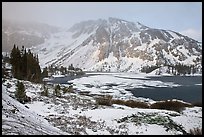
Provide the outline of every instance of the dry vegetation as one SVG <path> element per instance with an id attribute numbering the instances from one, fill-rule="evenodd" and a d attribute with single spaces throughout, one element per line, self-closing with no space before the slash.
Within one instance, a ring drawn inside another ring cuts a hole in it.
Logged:
<path id="1" fill-rule="evenodd" d="M 123 105 L 134 108 L 141 108 L 158 109 L 171 110 L 173 111 L 180 112 L 186 108 L 184 107 L 193 107 L 194 105 L 187 103 L 175 100 L 171 100 L 161 101 L 151 104 L 144 102 L 133 100 L 124 100 L 116 99 L 112 99 L 112 96 L 108 95 L 104 95 L 106 96 L 102 96 L 95 98 L 98 105 L 102 105 L 111 106 L 112 104 L 116 104 Z"/>
<path id="2" fill-rule="evenodd" d="M 188 134 L 193 135 L 202 135 L 202 127 L 201 129 L 197 128 L 193 128 L 195 129 L 190 129 L 190 133 Z"/>
<path id="3" fill-rule="evenodd" d="M 98 105 L 102 105 L 111 106 L 112 104 L 112 96 L 108 95 L 104 95 L 106 96 L 95 97 L 96 102 Z"/>
<path id="4" fill-rule="evenodd" d="M 181 111 L 186 107 L 192 107 L 192 106 L 191 104 L 178 101 L 168 100 L 164 101 L 158 102 L 152 104 L 150 107 L 152 109 L 160 109 L 171 110 L 179 112 Z"/>
<path id="5" fill-rule="evenodd" d="M 147 103 L 143 102 L 136 101 L 132 100 L 120 100 L 116 99 L 118 100 L 112 100 L 112 103 L 115 104 L 123 105 L 128 106 L 133 108 L 137 107 L 138 108 L 149 108 L 149 105 Z"/>

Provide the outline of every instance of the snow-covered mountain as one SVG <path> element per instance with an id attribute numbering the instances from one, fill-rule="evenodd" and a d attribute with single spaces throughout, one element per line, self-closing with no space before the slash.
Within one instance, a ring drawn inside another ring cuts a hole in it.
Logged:
<path id="1" fill-rule="evenodd" d="M 202 44 L 193 39 L 170 30 L 155 29 L 146 26 L 138 22 L 135 23 L 115 18 L 109 18 L 106 20 L 101 19 L 85 21 L 76 24 L 69 29 L 53 34 L 44 43 L 32 49 L 39 54 L 40 63 L 42 67 L 50 65 L 62 66 L 68 66 L 72 64 L 77 67 L 81 68 L 85 70 L 96 71 L 129 72 L 140 72 L 142 67 L 150 65 L 158 65 L 160 66 L 177 64 L 179 63 L 187 65 L 194 65 L 201 68 L 202 56 Z"/>
<path id="2" fill-rule="evenodd" d="M 59 28 L 45 24 L 41 23 L 33 22 L 19 22 L 3 19 L 2 22 L 2 51 L 6 52 L 10 51 L 13 47 L 14 43 L 15 44 L 19 46 L 20 49 L 22 45 L 29 48 L 30 47 L 39 45 L 45 42 L 45 39 L 49 39 L 51 34 L 55 33 L 59 31 Z"/>

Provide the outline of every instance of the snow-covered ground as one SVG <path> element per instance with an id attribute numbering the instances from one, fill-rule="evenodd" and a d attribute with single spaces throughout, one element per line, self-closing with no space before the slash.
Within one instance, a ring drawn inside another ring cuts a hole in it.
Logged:
<path id="1" fill-rule="evenodd" d="M 7 90 L 9 89 L 2 85 L 2 134 L 11 135 L 25 135 L 34 134 L 41 135 L 60 134 L 58 135 L 69 134 L 65 132 L 63 132 L 59 129 L 55 127 L 46 121 L 43 117 L 39 116 L 38 109 L 35 109 L 35 111 L 31 111 L 31 110 L 25 107 L 26 106 L 22 104 L 17 101 L 17 100 L 10 97 Z"/>
<path id="2" fill-rule="evenodd" d="M 84 135 L 82 134 L 95 135 L 107 135 L 109 134 L 116 135 L 120 134 L 125 135 L 133 135 L 137 134 L 142 135 L 168 135 L 183 134 L 193 128 L 202 128 L 202 107 L 194 107 L 190 108 L 186 107 L 183 111 L 177 112 L 168 110 L 152 109 L 133 108 L 121 105 L 114 104 L 110 106 L 98 105 L 93 96 L 89 96 L 78 94 L 81 91 L 89 90 L 94 94 L 108 94 L 101 92 L 111 83 L 116 85 L 112 85 L 112 90 L 108 89 L 111 95 L 120 98 L 120 96 L 125 96 L 127 100 L 129 98 L 136 100 L 136 98 L 126 91 L 122 90 L 122 86 L 141 86 L 142 84 L 146 84 L 154 86 L 160 85 L 165 87 L 172 86 L 179 86 L 173 83 L 164 83 L 160 81 L 150 82 L 146 82 L 147 78 L 142 74 L 138 75 L 134 75 L 115 73 L 110 74 L 85 77 L 73 80 L 75 91 L 72 93 L 66 93 L 59 97 L 53 96 L 53 88 L 49 86 L 49 96 L 47 97 L 40 94 L 42 91 L 42 84 L 34 84 L 27 81 L 23 81 L 26 88 L 26 95 L 31 97 L 31 102 L 24 104 L 19 103 L 14 96 L 17 80 L 15 79 L 3 79 L 2 90 L 2 134 L 33 134 L 37 135 L 46 134 L 54 134 L 58 135 L 63 134 L 77 134 Z M 95 87 L 89 88 L 90 86 L 83 86 L 83 84 L 91 84 Z M 156 102 L 152 100 L 146 99 L 149 103 Z M 140 78 L 141 81 L 137 80 L 130 78 Z M 141 98 L 140 98 L 140 100 L 146 100 Z M 102 88 L 96 88 L 97 86 Z M 123 94 L 120 92 L 126 92 Z"/>

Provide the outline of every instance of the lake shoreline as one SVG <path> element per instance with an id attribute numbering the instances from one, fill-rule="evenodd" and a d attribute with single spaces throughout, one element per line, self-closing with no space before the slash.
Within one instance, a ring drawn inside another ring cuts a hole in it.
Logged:
<path id="1" fill-rule="evenodd" d="M 151 76 L 142 74 L 124 73 L 104 73 L 98 72 L 100 73 L 89 73 L 82 76 L 71 81 L 76 85 L 75 87 L 78 91 L 87 92 L 91 94 L 109 94 L 115 96 L 119 98 L 123 97 L 128 98 L 131 96 L 134 98 L 139 98 L 150 99 L 156 101 L 174 99 L 180 100 L 191 103 L 198 102 L 202 102 L 202 76 Z"/>

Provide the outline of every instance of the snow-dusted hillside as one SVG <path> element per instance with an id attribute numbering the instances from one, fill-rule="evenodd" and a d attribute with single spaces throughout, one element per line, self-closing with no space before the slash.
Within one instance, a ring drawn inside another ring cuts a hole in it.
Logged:
<path id="1" fill-rule="evenodd" d="M 125 72 L 139 72 L 143 66 L 152 65 L 174 65 L 179 63 L 187 65 L 194 65 L 198 68 L 202 68 L 201 64 L 202 58 L 202 44 L 186 36 L 184 36 L 174 31 L 157 29 L 150 28 L 138 22 L 135 23 L 115 18 L 110 18 L 107 20 L 101 20 L 103 19 L 86 21 L 78 23 L 69 29 L 61 31 L 55 34 L 52 34 L 51 38 L 47 39 L 44 43 L 33 49 L 39 56 L 41 66 L 47 66 L 52 64 L 58 66 L 68 66 L 72 64 L 77 67 L 81 68 L 85 70 L 98 71 Z"/>
<path id="2" fill-rule="evenodd" d="M 26 91 L 26 95 L 31 98 L 31 102 L 24 104 L 19 103 L 14 96 L 17 80 L 13 78 L 7 79 L 2 79 L 2 134 L 5 135 L 11 134 L 24 135 L 59 135 L 63 134 L 80 135 L 148 135 L 177 135 L 189 133 L 189 129 L 197 128 L 202 129 L 202 107 L 186 107 L 180 112 L 158 109 L 153 109 L 133 108 L 123 105 L 113 104 L 110 106 L 100 105 L 96 103 L 95 96 L 91 95 L 84 95 L 78 93 L 87 91 L 87 88 L 81 87 L 80 85 L 87 83 L 86 77 L 82 77 L 73 81 L 76 88 L 72 93 L 62 93 L 62 97 L 57 97 L 52 94 L 55 87 L 49 86 L 48 90 L 49 92 L 48 97 L 41 95 L 42 90 L 42 85 L 33 83 L 26 81 L 21 81 L 24 83 Z M 108 85 L 103 81 L 110 80 L 125 84 L 114 88 L 113 86 L 112 93 L 113 97 L 130 99 L 142 101 L 151 104 L 156 102 L 150 99 L 137 98 L 127 93 L 123 94 L 115 91 L 116 88 L 123 89 L 123 86 L 131 83 L 131 80 L 126 80 L 121 78 L 129 78 L 130 75 L 124 75 L 114 74 L 115 78 L 109 74 L 103 74 L 98 79 L 92 76 L 88 77 L 90 82 L 94 87 L 91 92 L 100 95 L 105 95 L 105 85 Z M 170 86 L 174 83 L 162 83 L 159 81 L 152 82 L 151 82 L 153 86 Z M 142 74 L 133 76 L 131 77 L 145 78 Z M 94 91 L 94 89 L 102 85 L 101 91 Z M 136 81 L 135 85 L 140 85 L 140 81 Z M 67 85 L 60 85 L 66 87 Z"/>
<path id="3" fill-rule="evenodd" d="M 45 24 L 41 23 L 33 22 L 20 22 L 8 20 L 3 19 L 2 22 L 2 51 L 7 52 L 11 51 L 12 48 L 15 43 L 20 49 L 22 45 L 23 46 L 27 48 L 34 46 L 37 46 L 43 43 L 44 43 L 45 39 L 49 39 L 51 35 L 51 34 L 55 33 L 59 31 L 59 28 Z"/>
<path id="4" fill-rule="evenodd" d="M 51 135 L 56 134 L 60 135 L 67 134 L 67 133 L 61 131 L 52 125 L 37 113 L 27 108 L 26 105 L 24 105 L 20 103 L 15 99 L 11 98 L 8 93 L 8 88 L 3 85 L 2 86 L 2 134 L 5 135 Z"/>

